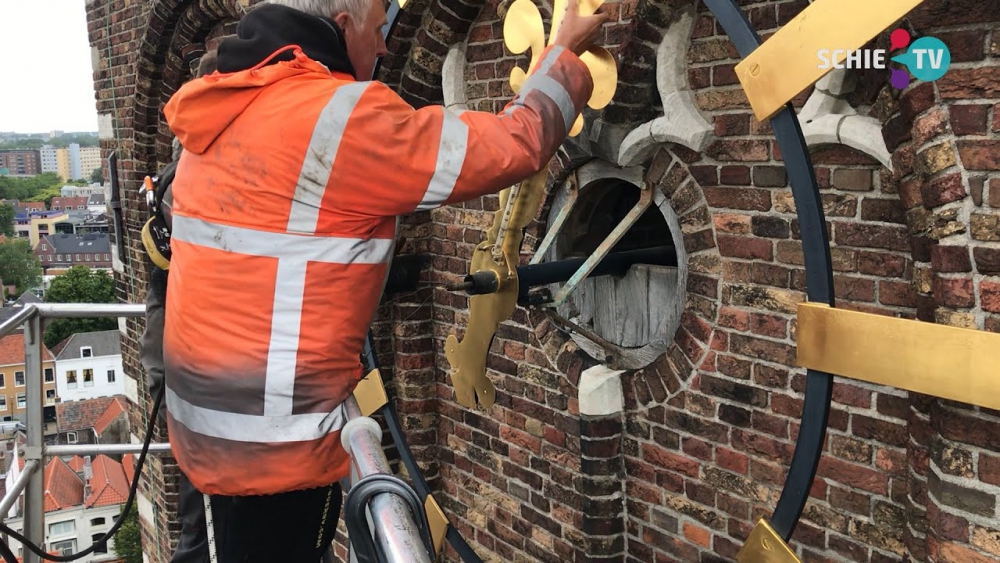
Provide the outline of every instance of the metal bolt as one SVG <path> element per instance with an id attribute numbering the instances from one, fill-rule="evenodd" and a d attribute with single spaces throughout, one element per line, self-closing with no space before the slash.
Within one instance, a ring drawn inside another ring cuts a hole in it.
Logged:
<path id="1" fill-rule="evenodd" d="M 750 72 L 751 76 L 758 76 L 760 72 L 760 65 L 755 63 L 750 69 Z"/>

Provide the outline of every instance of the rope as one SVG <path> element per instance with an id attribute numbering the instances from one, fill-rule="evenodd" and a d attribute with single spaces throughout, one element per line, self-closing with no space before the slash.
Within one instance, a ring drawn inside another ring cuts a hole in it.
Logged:
<path id="1" fill-rule="evenodd" d="M 210 559 L 210 563 L 218 563 L 213 517 L 211 505 L 211 499 L 209 494 L 203 492 L 203 502 L 205 510 L 207 541 Z"/>

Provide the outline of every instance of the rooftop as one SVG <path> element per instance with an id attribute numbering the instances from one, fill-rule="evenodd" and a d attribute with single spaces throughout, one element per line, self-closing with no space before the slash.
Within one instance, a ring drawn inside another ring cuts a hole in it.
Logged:
<path id="1" fill-rule="evenodd" d="M 72 335 L 55 346 L 52 351 L 56 356 L 56 360 L 82 359 L 81 349 L 87 347 L 91 348 L 92 357 L 115 356 L 121 354 L 121 334 L 118 329 L 113 330 L 78 333 Z"/>
<path id="2" fill-rule="evenodd" d="M 0 366 L 11 365 L 23 365 L 25 361 L 25 345 L 23 333 L 16 333 L 5 336 L 0 341 Z M 49 349 L 42 343 L 43 357 L 43 361 L 54 361 L 54 357 Z"/>

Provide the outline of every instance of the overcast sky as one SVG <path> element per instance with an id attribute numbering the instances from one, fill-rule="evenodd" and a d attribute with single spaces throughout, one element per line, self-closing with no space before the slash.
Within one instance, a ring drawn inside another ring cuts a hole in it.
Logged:
<path id="1" fill-rule="evenodd" d="M 66 132 L 97 131 L 97 116 L 84 0 L 0 0 L 0 119 L 0 132 L 40 133 L 59 129 Z"/>

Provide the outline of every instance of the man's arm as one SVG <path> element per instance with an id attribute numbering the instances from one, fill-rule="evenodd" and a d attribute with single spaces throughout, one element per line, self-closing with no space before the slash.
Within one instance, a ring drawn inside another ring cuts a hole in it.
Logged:
<path id="1" fill-rule="evenodd" d="M 347 213 L 371 216 L 392 216 L 464 201 L 500 191 L 542 169 L 553 156 L 591 95 L 593 84 L 589 71 L 577 55 L 562 46 L 551 46 L 542 53 L 536 68 L 523 85 L 519 94 L 500 115 L 470 111 L 457 115 L 439 106 L 415 110 L 387 87 L 373 82 L 359 99 L 341 140 L 328 189 L 334 193 L 327 201 L 335 208 Z"/>

